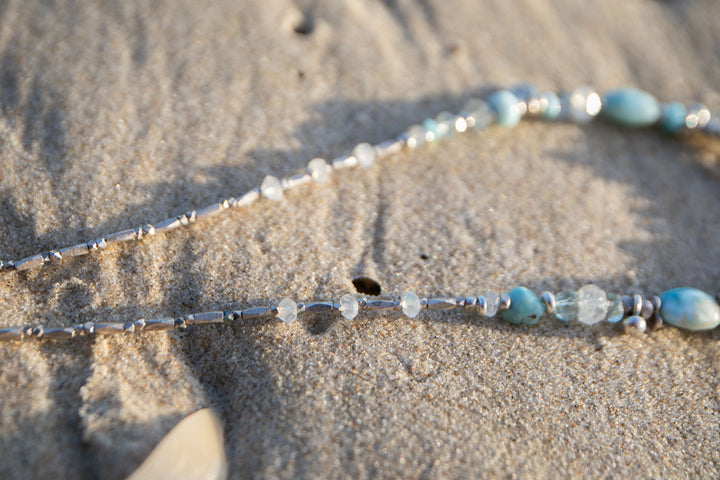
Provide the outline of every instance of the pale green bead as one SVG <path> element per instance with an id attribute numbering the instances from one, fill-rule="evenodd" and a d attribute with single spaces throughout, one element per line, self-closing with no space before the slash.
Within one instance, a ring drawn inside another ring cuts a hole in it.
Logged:
<path id="1" fill-rule="evenodd" d="M 605 320 L 610 323 L 617 323 L 623 319 L 624 315 L 624 307 L 622 302 L 622 298 L 620 295 L 613 293 L 609 293 L 607 296 L 609 303 L 607 313 Z"/>
<path id="2" fill-rule="evenodd" d="M 659 102 L 650 94 L 644 91 L 632 88 L 621 88 L 609 92 L 605 94 L 602 100 L 602 115 L 607 119 L 613 122 L 624 126 L 633 127 L 643 127 L 653 125 L 660 119 L 661 111 Z"/>
<path id="3" fill-rule="evenodd" d="M 573 321 L 577 319 L 578 312 L 577 291 L 564 291 L 559 293 L 555 296 L 556 300 L 555 316 L 560 320 L 566 322 Z"/>
<path id="4" fill-rule="evenodd" d="M 720 322 L 720 307 L 713 297 L 699 290 L 687 287 L 668 290 L 660 296 L 661 303 L 660 314 L 663 321 L 674 326 L 690 330 L 709 330 L 717 327 Z"/>
<path id="5" fill-rule="evenodd" d="M 501 313 L 503 319 L 509 323 L 531 325 L 536 324 L 545 311 L 545 307 L 541 300 L 531 291 L 524 287 L 516 287 L 508 293 L 511 301 L 509 309 Z"/>
<path id="6" fill-rule="evenodd" d="M 513 127 L 517 125 L 521 119 L 522 113 L 520 107 L 520 100 L 514 94 L 507 90 L 500 90 L 492 94 L 487 98 L 487 102 L 496 115 L 496 123 L 501 126 L 506 127 Z"/>

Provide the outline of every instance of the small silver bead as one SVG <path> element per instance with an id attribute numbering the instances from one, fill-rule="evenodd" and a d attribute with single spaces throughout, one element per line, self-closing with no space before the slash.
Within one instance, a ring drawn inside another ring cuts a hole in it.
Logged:
<path id="1" fill-rule="evenodd" d="M 639 316 L 642 312 L 644 302 L 642 296 L 638 294 L 633 294 L 632 297 L 632 310 L 631 314 L 634 316 Z"/>
<path id="2" fill-rule="evenodd" d="M 553 293 L 548 291 L 544 291 L 541 296 L 541 299 L 544 304 L 546 308 L 546 314 L 554 314 L 556 307 L 556 301 L 555 297 Z"/>
<path id="3" fill-rule="evenodd" d="M 499 311 L 505 311 L 509 309 L 511 305 L 511 300 L 508 294 L 503 292 L 500 296 L 500 302 L 498 308 Z"/>
<path id="4" fill-rule="evenodd" d="M 702 129 L 711 121 L 711 112 L 706 105 L 699 103 L 693 103 L 688 108 L 685 122 L 688 129 Z"/>
<path id="5" fill-rule="evenodd" d="M 477 307 L 477 297 L 465 297 L 464 300 L 463 306 L 465 311 L 476 311 Z"/>
<path id="6" fill-rule="evenodd" d="M 483 316 L 485 316 L 487 311 L 487 302 L 484 296 L 478 296 L 476 302 L 476 308 L 478 315 Z"/>
<path id="7" fill-rule="evenodd" d="M 623 320 L 623 325 L 625 333 L 631 334 L 637 336 L 641 335 L 645 332 L 647 328 L 647 324 L 646 320 L 642 317 L 637 315 L 632 316 L 628 317 Z"/>

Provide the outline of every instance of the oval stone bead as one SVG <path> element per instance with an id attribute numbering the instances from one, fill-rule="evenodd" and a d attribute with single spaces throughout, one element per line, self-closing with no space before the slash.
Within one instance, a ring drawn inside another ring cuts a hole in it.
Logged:
<path id="1" fill-rule="evenodd" d="M 487 99 L 487 103 L 496 114 L 496 123 L 501 126 L 506 127 L 513 127 L 517 125 L 521 119 L 522 113 L 520 107 L 520 100 L 511 92 L 507 90 L 500 90 L 490 95 Z"/>
<path id="2" fill-rule="evenodd" d="M 512 324 L 518 324 L 533 325 L 537 323 L 540 318 L 545 312 L 545 307 L 541 300 L 530 290 L 524 287 L 516 287 L 509 292 L 509 296 L 511 300 L 509 309 L 501 313 L 504 320 Z"/>
<path id="3" fill-rule="evenodd" d="M 624 126 L 633 127 L 643 127 L 653 125 L 660 119 L 661 111 L 659 102 L 650 94 L 641 90 L 630 88 L 623 88 L 608 92 L 604 96 L 602 102 L 602 113 L 604 117 L 613 122 Z"/>
<path id="4" fill-rule="evenodd" d="M 687 287 L 668 290 L 660 296 L 661 301 L 660 316 L 663 321 L 676 327 L 695 331 L 700 330 L 709 330 L 717 327 L 720 322 L 720 307 L 713 297 L 699 290 Z"/>

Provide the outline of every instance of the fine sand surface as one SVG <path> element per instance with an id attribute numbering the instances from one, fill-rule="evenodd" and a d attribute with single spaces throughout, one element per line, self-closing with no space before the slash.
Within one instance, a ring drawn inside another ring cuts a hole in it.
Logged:
<path id="1" fill-rule="evenodd" d="M 678 1 L 332 0 L 53 2 L 11 0 L 0 3 L 0 260 L 15 259 L 163 219 L 254 188 L 268 174 L 293 175 L 315 156 L 340 156 L 361 141 L 379 142 L 442 110 L 457 111 L 471 95 L 525 80 L 551 90 L 591 84 L 601 90 L 627 85 L 645 88 L 663 100 L 700 101 L 720 110 L 720 4 L 715 0 Z M 458 312 L 435 312 L 412 320 L 392 314 L 362 315 L 352 322 L 328 316 L 305 317 L 295 325 L 266 321 L 133 336 L 0 345 L 0 478 L 122 478 L 132 472 L 179 419 L 204 406 L 215 408 L 223 422 L 231 478 L 645 478 L 716 477 L 720 463 L 720 332 L 691 334 L 668 327 L 639 340 L 608 326 L 565 325 L 549 317 L 535 327 L 516 327 Z M 323 186 L 296 189 L 283 202 L 260 202 L 201 224 L 44 269 L 1 277 L 0 326 L 42 323 L 54 327 L 90 321 L 122 321 L 255 306 L 272 298 L 337 298 L 358 274 L 376 278 L 389 296 L 408 290 L 431 296 L 507 290 L 517 285 L 557 291 L 594 283 L 609 291 L 651 294 L 687 284 L 715 294 L 720 286 L 720 178 L 711 164 L 717 155 L 649 131 L 628 131 L 599 123 L 587 126 L 526 122 L 512 131 L 493 128 L 395 156 L 368 169 L 340 172 Z"/>

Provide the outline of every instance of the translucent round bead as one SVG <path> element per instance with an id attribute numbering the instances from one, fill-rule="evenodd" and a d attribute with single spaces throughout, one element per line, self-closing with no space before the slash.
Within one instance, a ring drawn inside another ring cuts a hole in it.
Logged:
<path id="1" fill-rule="evenodd" d="M 589 325 L 593 325 L 605 319 L 608 308 L 608 302 L 606 294 L 602 289 L 594 285 L 586 285 L 577 291 L 578 313 L 578 320 L 582 323 Z"/>
<path id="2" fill-rule="evenodd" d="M 423 127 L 425 131 L 425 141 L 429 143 L 434 142 L 440 139 L 440 134 L 438 130 L 438 125 L 437 121 L 431 118 L 428 118 L 423 121 L 422 127 Z"/>
<path id="3" fill-rule="evenodd" d="M 695 103 L 690 105 L 687 112 L 685 123 L 687 128 L 693 129 L 696 128 L 703 128 L 710 122 L 711 118 L 710 110 L 704 105 L 699 103 Z"/>
<path id="4" fill-rule="evenodd" d="M 602 111 L 603 117 L 615 123 L 629 127 L 645 127 L 655 124 L 660 118 L 661 112 L 659 103 L 655 97 L 644 91 L 633 88 L 621 88 L 607 92 L 602 99 Z"/>
<path id="5" fill-rule="evenodd" d="M 495 112 L 496 116 L 495 123 L 504 127 L 513 127 L 517 125 L 521 119 L 522 113 L 520 106 L 520 100 L 511 92 L 507 90 L 500 90 L 492 94 L 487 98 L 487 102 L 491 109 Z"/>
<path id="6" fill-rule="evenodd" d="M 559 293 L 555 296 L 556 302 L 555 315 L 559 320 L 567 322 L 576 320 L 578 315 L 577 291 L 564 291 Z"/>
<path id="7" fill-rule="evenodd" d="M 409 148 L 418 148 L 425 144 L 425 129 L 419 125 L 415 125 L 410 127 L 406 133 L 407 138 L 406 143 Z"/>
<path id="8" fill-rule="evenodd" d="M 455 128 L 456 115 L 449 112 L 440 112 L 435 118 L 437 126 L 436 128 L 438 139 L 450 136 L 456 133 Z"/>
<path id="9" fill-rule="evenodd" d="M 621 295 L 610 293 L 607 296 L 609 302 L 608 307 L 607 314 L 605 320 L 610 323 L 617 323 L 623 319 L 624 315 L 624 308 Z"/>
<path id="10" fill-rule="evenodd" d="M 508 293 L 511 302 L 509 308 L 501 312 L 503 319 L 509 323 L 516 324 L 533 325 L 537 323 L 545 311 L 545 307 L 540 299 L 531 291 L 524 287 L 516 287 Z"/>
<path id="11" fill-rule="evenodd" d="M 670 103 L 665 103 L 661 105 L 661 111 L 660 126 L 663 131 L 670 133 L 675 133 L 677 132 L 686 126 L 687 109 L 682 103 L 676 102 L 672 102 Z"/>
<path id="12" fill-rule="evenodd" d="M 277 306 L 277 315 L 279 319 L 287 323 L 292 323 L 296 321 L 298 313 L 298 310 L 296 302 L 288 298 L 284 298 Z"/>
<path id="13" fill-rule="evenodd" d="M 340 304 L 339 309 L 340 312 L 343 317 L 349 320 L 353 320 L 358 314 L 359 310 L 359 305 L 358 301 L 356 297 L 350 294 L 346 294 L 341 297 L 339 304 Z"/>
<path id="14" fill-rule="evenodd" d="M 485 317 L 493 317 L 497 314 L 499 307 L 500 301 L 500 297 L 497 293 L 493 292 L 486 292 L 483 296 L 486 301 L 486 306 Z"/>
<path id="15" fill-rule="evenodd" d="M 309 162 L 307 167 L 307 171 L 315 182 L 320 183 L 326 182 L 332 172 L 332 168 L 323 158 L 315 158 Z"/>
<path id="16" fill-rule="evenodd" d="M 421 306 L 420 299 L 416 294 L 409 292 L 406 293 L 401 296 L 401 306 L 403 314 L 410 318 L 414 318 L 418 316 L 421 310 Z"/>
<path id="17" fill-rule="evenodd" d="M 373 146 L 367 143 L 360 143 L 353 149 L 352 154 L 358 161 L 360 166 L 366 168 L 370 167 L 373 163 L 375 159 L 376 154 L 375 150 Z"/>
<path id="18" fill-rule="evenodd" d="M 282 199 L 283 195 L 283 190 L 281 182 L 279 179 L 271 175 L 269 175 L 264 178 L 260 188 L 261 190 L 261 195 L 265 198 L 275 201 Z"/>
<path id="19" fill-rule="evenodd" d="M 587 123 L 600 113 L 602 105 L 601 97 L 592 87 L 582 86 L 567 94 L 563 95 L 561 99 L 562 109 L 567 119 L 576 123 Z"/>
<path id="20" fill-rule="evenodd" d="M 562 106 L 560 99 L 554 92 L 546 92 L 540 95 L 541 101 L 541 117 L 547 120 L 557 120 L 561 116 Z"/>
<path id="21" fill-rule="evenodd" d="M 493 122 L 495 117 L 494 113 L 488 104 L 481 99 L 473 98 L 466 104 L 461 113 L 461 115 L 465 118 L 468 128 L 473 129 L 483 129 L 487 127 Z"/>

